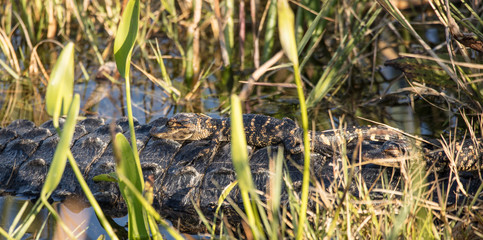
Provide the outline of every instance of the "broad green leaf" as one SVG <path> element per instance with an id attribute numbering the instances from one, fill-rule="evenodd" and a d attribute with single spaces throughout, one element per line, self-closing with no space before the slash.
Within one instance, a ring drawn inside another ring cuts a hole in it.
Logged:
<path id="1" fill-rule="evenodd" d="M 126 138 L 121 132 L 115 135 L 114 148 L 114 153 L 116 157 L 116 172 L 120 179 L 119 186 L 121 193 L 127 204 L 128 212 L 128 223 L 129 239 L 147 238 L 149 236 L 146 216 L 141 202 L 136 197 L 132 190 L 126 186 L 126 180 L 135 187 L 135 191 L 142 193 L 143 191 L 143 176 L 136 170 L 138 162 L 135 159 L 134 154 Z"/>
<path id="2" fill-rule="evenodd" d="M 46 197 L 50 195 L 55 189 L 59 183 L 62 177 L 65 167 L 68 154 L 70 150 L 70 144 L 75 131 L 76 119 L 77 119 L 80 106 L 80 98 L 78 94 L 76 94 L 68 110 L 67 118 L 64 124 L 60 138 L 59 142 L 55 151 L 53 159 L 43 187 L 41 191 L 41 195 Z"/>
<path id="3" fill-rule="evenodd" d="M 46 98 L 46 107 L 47 113 L 53 117 L 55 122 L 62 115 L 66 114 L 68 110 L 67 106 L 70 106 L 73 94 L 74 72 L 74 43 L 70 42 L 64 47 L 61 53 L 55 64 L 51 73 L 49 82 L 47 87 Z"/>
<path id="4" fill-rule="evenodd" d="M 121 76 L 125 77 L 129 75 L 130 63 L 131 56 L 133 47 L 136 40 L 137 35 L 138 31 L 139 7 L 139 0 L 129 0 L 123 13 L 122 17 L 116 36 L 114 44 L 114 50 L 115 60 L 119 71 Z"/>
<path id="5" fill-rule="evenodd" d="M 123 15 L 118 30 L 114 45 L 114 53 L 117 66 L 120 73 L 125 79 L 126 103 L 132 148 L 133 156 L 137 164 L 134 165 L 137 167 L 137 174 L 141 176 L 141 189 L 145 188 L 144 187 L 142 179 L 142 171 L 140 167 L 135 134 L 132 112 L 131 96 L 130 91 L 130 77 L 129 73 L 132 50 L 137 37 L 139 13 L 139 0 L 129 0 L 129 1 L 124 10 Z"/>

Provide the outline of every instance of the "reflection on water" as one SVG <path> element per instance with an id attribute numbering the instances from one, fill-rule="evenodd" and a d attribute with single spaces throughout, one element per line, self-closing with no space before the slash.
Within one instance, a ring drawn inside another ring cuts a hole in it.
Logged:
<path id="1" fill-rule="evenodd" d="M 100 234 L 104 234 L 101 233 L 102 229 L 96 229 L 95 226 L 99 224 L 89 224 L 94 221 L 91 220 L 95 213 L 82 201 L 80 201 L 74 198 L 67 198 L 63 203 L 57 202 L 54 204 L 54 208 L 58 211 L 60 217 L 64 223 L 71 231 L 74 236 L 78 239 L 90 239 L 88 233 L 94 232 Z M 59 224 L 55 224 L 54 239 L 64 239 L 69 238 L 67 234 Z"/>
<path id="2" fill-rule="evenodd" d="M 117 119 L 125 115 L 125 90 L 123 85 L 112 84 L 108 82 L 100 82 L 90 81 L 87 83 L 79 83 L 75 85 L 75 92 L 80 93 L 82 105 L 82 115 L 90 115 L 88 114 L 98 115 L 107 120 Z M 167 95 L 159 88 L 149 81 L 144 84 L 139 84 L 131 86 L 131 94 L 133 106 L 133 116 L 137 118 L 140 123 L 146 123 L 162 116 L 166 116 L 172 106 Z"/>
<path id="3" fill-rule="evenodd" d="M 94 210 L 77 197 L 67 199 L 62 202 L 56 202 L 52 204 L 59 214 L 63 222 L 71 231 L 76 238 L 85 240 L 94 239 L 98 239 L 100 235 L 104 235 L 108 239 L 107 233 L 100 224 L 95 214 Z M 23 238 L 56 239 L 68 239 L 68 236 L 59 224 L 55 224 L 55 221 L 45 208 L 37 216 L 27 233 Z M 0 196 L 0 227 L 6 231 L 12 233 L 11 229 L 17 215 L 24 204 L 28 205 L 26 210 L 19 222 L 22 223 L 25 219 L 26 215 L 34 204 L 29 200 L 24 198 L 12 196 Z M 127 239 L 127 216 L 119 218 L 108 219 L 114 230 L 120 239 Z M 167 231 L 161 228 L 161 233 L 164 239 L 171 239 Z M 190 239 L 205 239 L 203 235 L 193 236 L 185 236 Z"/>
<path id="4" fill-rule="evenodd" d="M 105 231 L 100 225 L 92 208 L 87 206 L 83 201 L 80 201 L 75 198 L 67 199 L 63 202 L 54 202 L 52 206 L 56 209 L 65 225 L 68 227 L 77 239 L 96 239 L 101 235 L 107 235 Z M 63 230 L 55 221 L 45 208 L 37 216 L 24 237 L 32 237 L 36 238 L 39 234 L 40 239 L 66 239 L 67 235 Z M 10 230 L 17 214 L 21 209 L 24 204 L 28 204 L 26 212 L 20 220 L 21 223 L 26 220 L 24 218 L 33 205 L 33 203 L 27 199 L 11 196 L 0 197 L 0 207 L 1 211 L 0 218 L 0 226 L 7 231 L 12 231 Z M 113 220 L 121 226 L 127 226 L 127 216 Z"/>

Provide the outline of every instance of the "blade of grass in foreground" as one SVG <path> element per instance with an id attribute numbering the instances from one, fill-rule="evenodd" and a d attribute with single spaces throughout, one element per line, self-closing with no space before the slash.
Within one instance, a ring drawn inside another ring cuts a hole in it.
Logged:
<path id="1" fill-rule="evenodd" d="M 131 139 L 131 145 L 130 147 L 125 138 L 122 134 L 117 134 L 114 143 L 114 151 L 116 158 L 116 172 L 120 178 L 125 176 L 134 186 L 137 191 L 144 192 L 144 181 L 140 164 L 138 153 L 133 120 L 130 90 L 130 67 L 132 52 L 138 31 L 139 11 L 139 0 L 129 0 L 123 13 L 114 44 L 114 53 L 117 66 L 120 73 L 125 79 L 127 112 Z M 120 180 L 119 185 L 122 195 L 126 202 L 128 210 L 128 230 L 130 239 L 145 238 L 149 237 L 148 223 L 144 209 L 138 199 L 134 197 L 132 192 L 127 188 L 124 180 Z"/>
<path id="2" fill-rule="evenodd" d="M 80 106 L 80 96 L 76 93 L 68 111 L 66 121 L 63 127 L 62 133 L 60 135 L 60 139 L 55 151 L 54 156 L 45 181 L 40 194 L 40 199 L 43 203 L 49 210 L 56 220 L 67 234 L 70 238 L 75 239 L 74 235 L 70 231 L 67 226 L 63 223 L 53 207 L 52 207 L 48 201 L 48 199 L 51 194 L 57 187 L 62 177 L 67 161 L 67 156 L 70 151 L 70 144 L 72 140 L 74 134 L 76 122 Z"/>
<path id="3" fill-rule="evenodd" d="M 52 70 L 46 93 L 46 107 L 47 113 L 53 117 L 53 121 L 54 127 L 59 128 L 58 120 L 61 115 L 66 114 L 68 110 L 67 106 L 70 106 L 73 94 L 74 72 L 74 43 L 70 42 L 63 49 Z"/>
<path id="4" fill-rule="evenodd" d="M 116 172 L 119 179 L 119 186 L 121 193 L 127 204 L 129 221 L 129 235 L 130 239 L 145 238 L 150 235 L 143 235 L 148 233 L 148 227 L 152 229 L 158 226 L 148 226 L 147 225 L 149 221 L 145 216 L 148 214 L 156 220 L 176 239 L 182 239 L 176 230 L 164 223 L 160 216 L 142 194 L 141 184 L 142 176 L 136 174 L 137 172 L 131 170 L 136 168 L 132 150 L 127 140 L 123 134 L 119 133 L 115 135 L 114 147 L 114 151 L 116 159 Z M 154 236 L 158 233 L 152 232 Z"/>
<path id="5" fill-rule="evenodd" d="M 134 160 L 139 163 L 139 158 L 136 141 L 132 111 L 130 88 L 130 70 L 131 56 L 138 30 L 139 12 L 139 0 L 129 0 L 129 1 L 124 10 L 115 40 L 114 45 L 114 52 L 116 64 L 121 75 L 125 78 L 126 94 L 126 103 L 129 126 L 130 131 L 131 145 L 133 149 Z M 136 164 L 138 175 L 142 176 L 142 171 L 139 164 Z M 142 178 L 141 185 L 144 190 L 144 181 Z"/>
<path id="6" fill-rule="evenodd" d="M 15 239 L 11 237 L 4 229 L 0 227 L 0 236 L 2 236 L 6 239 L 11 240 Z"/>
<path id="7" fill-rule="evenodd" d="M 238 183 L 246 214 L 248 219 L 248 223 L 254 235 L 255 240 L 263 238 L 260 220 L 257 216 L 256 209 L 252 206 L 250 198 L 250 193 L 256 194 L 254 191 L 254 186 L 250 170 L 248 159 L 247 146 L 244 127 L 240 100 L 236 95 L 232 95 L 231 98 L 231 152 L 234 168 L 237 175 Z"/>
<path id="8" fill-rule="evenodd" d="M 114 152 L 116 159 L 116 171 L 119 176 L 125 176 L 135 187 L 138 192 L 143 192 L 143 176 L 136 171 L 132 170 L 138 168 L 137 163 L 134 158 L 133 152 L 127 140 L 121 133 L 118 133 L 115 138 L 114 143 Z M 149 237 L 147 222 L 142 205 L 122 180 L 119 180 L 119 188 L 123 197 L 126 202 L 128 210 L 128 230 L 130 239 L 145 238 Z"/>
<path id="9" fill-rule="evenodd" d="M 69 113 L 64 126 L 64 130 L 60 135 L 60 140 L 55 152 L 51 165 L 41 192 L 40 197 L 22 225 L 14 233 L 16 238 L 22 237 L 30 226 L 44 204 L 53 215 L 69 237 L 73 238 L 74 236 L 61 220 L 54 209 L 48 204 L 48 199 L 59 183 L 65 168 L 67 155 L 70 150 L 70 143 L 73 135 L 80 104 L 80 99 L 77 94 L 72 102 L 74 71 L 74 43 L 68 43 L 64 48 L 54 66 L 47 89 L 46 100 L 46 108 L 48 113 L 53 116 L 53 123 L 57 130 L 59 126 L 58 119 L 62 114 Z M 68 104 L 71 108 L 67 108 Z"/>
<path id="10" fill-rule="evenodd" d="M 74 71 L 74 43 L 69 43 L 62 51 L 52 71 L 51 76 L 47 90 L 47 98 L 46 108 L 53 117 L 53 123 L 61 137 L 66 135 L 66 127 L 73 127 L 70 125 L 64 125 L 64 131 L 60 132 L 58 121 L 59 116 L 68 110 L 70 115 L 72 110 L 78 113 L 79 109 L 70 109 L 76 105 L 71 105 L 71 108 L 67 109 L 66 107 L 71 101 L 73 93 Z M 87 197 L 98 217 L 100 222 L 112 240 L 118 238 L 109 224 L 97 202 L 88 187 L 70 151 L 70 140 L 66 143 L 62 143 L 57 146 L 56 151 L 62 151 L 62 160 L 55 160 L 48 171 L 54 171 L 53 174 L 60 174 L 51 180 L 55 182 L 47 182 L 44 184 L 45 196 L 46 200 L 57 186 L 59 182 L 66 164 L 65 158 L 67 157 L 78 180 Z M 75 127 L 77 115 L 75 118 L 67 118 L 67 121 Z M 80 102 L 79 98 L 76 94 L 77 101 Z M 62 167 L 57 165 L 63 164 Z M 51 189 L 46 188 L 51 186 Z"/>
<path id="11" fill-rule="evenodd" d="M 299 66 L 296 42 L 295 40 L 294 15 L 287 1 L 288 0 L 280 0 L 278 3 L 278 22 L 280 41 L 284 52 L 293 64 L 295 78 L 295 82 L 297 86 L 297 92 L 299 99 L 300 108 L 303 133 L 304 155 L 304 163 L 303 178 L 301 198 L 301 206 L 299 214 L 299 219 L 296 234 L 296 239 L 302 239 L 303 235 L 303 230 L 305 223 L 307 211 L 308 195 L 310 176 L 310 147 L 308 131 L 308 118 L 307 111 L 303 89 L 299 72 Z"/>
<path id="12" fill-rule="evenodd" d="M 217 208 L 216 208 L 213 221 L 214 223 L 211 229 L 211 237 L 213 238 L 215 237 L 216 229 L 216 222 L 218 215 L 219 217 L 220 210 L 225 200 L 233 189 L 234 187 L 238 185 L 238 181 L 236 180 L 235 180 L 223 189 L 223 190 L 219 197 L 217 204 Z M 199 216 L 204 218 L 204 216 L 200 215 L 203 212 L 199 212 Z M 207 229 L 210 229 L 208 226 Z M 205 225 L 207 225 L 206 222 Z"/>
<path id="13" fill-rule="evenodd" d="M 80 103 L 79 96 L 75 96 L 73 101 L 71 101 L 73 93 L 74 69 L 74 43 L 69 43 L 62 51 L 56 63 L 52 72 L 47 91 L 48 92 L 46 108 L 50 110 L 50 114 L 53 115 L 53 122 L 61 138 L 56 150 L 53 161 L 49 170 L 49 174 L 43 187 L 41 195 L 41 201 L 37 202 L 20 228 L 15 231 L 16 237 L 24 235 L 26 230 L 30 225 L 44 204 L 46 203 L 46 207 L 51 211 L 54 217 L 58 218 L 56 213 L 46 200 L 57 186 L 61 180 L 62 174 L 66 164 L 66 157 L 70 161 L 72 168 L 88 199 L 93 207 L 98 217 L 100 222 L 104 227 L 111 239 L 117 239 L 117 237 L 109 224 L 92 194 L 88 188 L 86 183 L 70 151 L 70 144 L 75 126 Z M 59 128 L 58 117 L 68 110 L 69 115 L 64 126 L 64 131 L 61 133 Z M 68 102 L 71 102 L 70 108 L 66 108 Z M 72 237 L 71 231 L 65 231 Z M 64 224 L 60 220 L 59 224 Z"/>
<path id="14" fill-rule="evenodd" d="M 116 63 L 120 74 L 124 77 L 129 76 L 130 72 L 130 64 L 132 51 L 134 44 L 136 40 L 138 30 L 139 8 L 139 0 L 129 0 L 127 5 L 123 12 L 122 18 L 120 23 L 118 29 L 114 44 L 114 54 Z"/>
<path id="15" fill-rule="evenodd" d="M 280 231 L 280 222 L 279 215 L 280 211 L 281 197 L 283 182 L 283 163 L 284 157 L 283 153 L 284 151 L 282 147 L 279 147 L 275 159 L 271 159 L 270 164 L 272 166 L 273 162 L 275 165 L 273 170 L 271 167 L 271 171 L 273 174 L 271 179 L 270 177 L 270 188 L 269 195 L 270 197 L 267 205 L 270 209 L 272 218 L 270 222 L 271 222 L 271 229 L 272 233 L 271 234 L 272 238 L 279 235 L 284 236 L 284 232 Z"/>

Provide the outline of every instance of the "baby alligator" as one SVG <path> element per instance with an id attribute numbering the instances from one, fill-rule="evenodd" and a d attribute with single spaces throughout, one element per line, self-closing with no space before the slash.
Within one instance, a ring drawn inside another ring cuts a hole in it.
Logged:
<path id="1" fill-rule="evenodd" d="M 151 135 L 155 137 L 176 140 L 194 140 L 210 139 L 216 142 L 230 141 L 231 133 L 231 123 L 230 118 L 215 119 L 203 114 L 193 113 L 178 113 L 168 120 L 164 126 L 156 127 L 151 130 Z M 243 114 L 243 122 L 248 145 L 259 147 L 264 147 L 272 145 L 283 144 L 286 150 L 293 154 L 302 152 L 303 146 L 303 130 L 297 126 L 295 122 L 288 118 L 279 119 L 263 115 L 251 114 Z M 359 127 L 346 130 L 332 130 L 310 133 L 311 145 L 311 150 L 320 153 L 332 150 L 334 146 L 360 138 L 378 141 L 399 140 L 404 137 L 403 135 L 383 126 L 375 127 Z"/>

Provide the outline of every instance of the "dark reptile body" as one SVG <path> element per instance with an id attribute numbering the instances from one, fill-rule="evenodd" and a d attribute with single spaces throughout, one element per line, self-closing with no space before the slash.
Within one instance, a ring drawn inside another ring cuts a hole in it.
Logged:
<path id="1" fill-rule="evenodd" d="M 364 126 L 345 129 L 340 129 L 321 131 L 313 131 L 309 133 L 311 150 L 318 153 L 325 154 L 340 150 L 341 145 L 360 140 L 366 140 L 384 143 L 380 148 L 369 151 L 365 151 L 362 157 L 364 161 L 377 163 L 384 166 L 398 167 L 403 158 L 413 158 L 416 153 L 413 149 L 422 149 L 421 154 L 427 165 L 439 171 L 445 169 L 449 166 L 449 162 L 440 142 L 434 140 L 414 142 L 397 130 L 382 126 Z M 204 114 L 190 113 L 179 113 L 170 118 L 164 126 L 155 127 L 151 131 L 151 135 L 160 138 L 176 140 L 197 140 L 208 139 L 216 142 L 231 141 L 231 123 L 230 118 L 212 118 Z M 260 147 L 282 144 L 289 153 L 294 154 L 301 153 L 303 148 L 303 130 L 296 125 L 294 121 L 287 118 L 279 119 L 263 115 L 251 114 L 243 114 L 243 121 L 246 138 L 248 145 Z M 481 165 L 481 149 L 472 147 L 479 144 L 470 140 L 466 140 L 461 143 L 456 143 L 456 150 L 461 152 L 454 166 L 457 170 L 465 171 L 479 170 Z"/>
<path id="2" fill-rule="evenodd" d="M 165 126 L 160 126 L 152 129 L 151 133 L 154 137 L 176 140 L 199 140 L 206 139 L 218 142 L 226 142 L 231 141 L 231 122 L 229 118 L 212 118 L 204 114 L 188 113 L 180 113 L 170 118 Z M 297 126 L 293 121 L 287 118 L 279 119 L 263 115 L 249 114 L 243 114 L 243 123 L 246 136 L 247 144 L 252 146 L 263 147 L 283 143 L 286 149 L 292 153 L 297 153 L 301 152 L 299 144 L 299 135 Z"/>
<path id="3" fill-rule="evenodd" d="M 165 126 L 169 119 L 161 118 L 145 125 L 136 124 L 136 134 L 142 170 L 146 180 L 149 176 L 154 182 L 154 206 L 163 216 L 179 225 L 182 231 L 191 232 L 203 231 L 204 227 L 192 205 L 193 200 L 207 216 L 211 218 L 222 190 L 237 179 L 232 164 L 229 142 L 207 140 L 187 141 L 176 141 L 152 137 L 150 132 L 158 126 Z M 43 184 L 59 139 L 50 121 L 37 127 L 29 121 L 17 120 L 7 127 L 0 130 L 0 191 L 4 194 L 14 194 L 32 197 L 37 197 Z M 113 172 L 115 168 L 110 138 L 112 129 L 129 136 L 127 120 L 121 119 L 113 123 L 112 128 L 99 118 L 88 118 L 78 122 L 71 147 L 72 152 L 90 188 L 106 212 L 114 216 L 125 213 L 125 207 L 116 184 L 108 182 L 95 182 L 92 177 L 102 174 Z M 311 156 L 311 171 L 314 177 L 323 182 L 328 192 L 343 188 L 342 181 L 333 175 L 340 167 L 341 160 L 340 156 L 314 152 Z M 271 175 L 269 168 L 270 156 L 275 155 L 278 150 L 278 146 L 254 147 L 249 146 L 250 167 L 255 185 L 261 191 L 266 192 L 267 182 Z M 53 198 L 59 200 L 78 194 L 82 196 L 81 189 L 68 163 L 58 188 L 54 191 Z M 303 154 L 291 154 L 285 151 L 287 171 L 293 182 L 293 189 L 299 192 L 302 178 L 299 168 L 303 163 Z M 347 156 L 351 159 L 354 152 L 376 152 L 383 148 L 385 141 L 374 141 L 368 140 L 347 142 Z M 356 169 L 356 176 L 360 176 L 368 185 L 381 186 L 380 176 L 381 170 L 379 166 L 371 165 Z M 470 175 L 461 176 L 460 180 L 464 186 L 468 186 L 468 193 L 473 194 L 482 182 Z M 455 184 L 443 184 L 451 188 L 448 204 L 453 203 L 457 197 Z M 395 171 L 396 178 L 390 182 L 392 188 L 397 189 L 402 183 L 397 179 L 398 171 L 389 167 L 388 171 Z M 235 202 L 241 205 L 239 191 L 236 187 L 229 195 Z M 228 204 L 224 203 L 226 216 L 236 218 Z M 348 190 L 357 195 L 356 183 L 351 183 Z M 446 179 L 449 173 L 444 172 L 439 174 L 439 179 Z M 286 192 L 282 196 L 286 200 Z M 373 197 L 378 197 L 376 192 Z"/>
<path id="4" fill-rule="evenodd" d="M 453 168 L 459 171 L 477 171 L 481 170 L 483 153 L 479 139 L 465 139 L 462 141 L 447 143 L 446 152 L 442 142 L 434 139 L 428 139 L 421 141 L 414 141 L 398 139 L 399 140 L 391 140 L 383 142 L 381 146 L 375 150 L 367 151 L 362 154 L 362 161 L 376 163 L 383 166 L 399 167 L 402 162 L 406 163 L 416 159 L 422 159 L 426 167 L 439 171 L 444 171 Z M 448 155 L 455 156 L 453 160 L 448 159 Z"/>
<path id="5" fill-rule="evenodd" d="M 157 127 L 151 130 L 151 135 L 160 138 L 176 140 L 188 140 L 192 141 L 206 139 L 218 142 L 227 141 L 231 141 L 231 122 L 230 118 L 212 118 L 204 114 L 190 113 L 180 113 L 175 115 L 168 120 L 166 125 Z M 255 114 L 243 114 L 243 121 L 247 144 L 252 146 L 263 147 L 280 144 L 283 144 L 286 150 L 292 154 L 301 153 L 303 148 L 303 130 L 297 126 L 293 120 L 287 118 L 279 119 L 263 115 Z M 333 152 L 334 148 L 345 142 L 350 142 L 360 138 L 375 141 L 407 140 L 405 136 L 395 131 L 383 126 L 369 127 L 355 127 L 348 129 L 341 129 L 322 131 L 313 131 L 309 133 L 312 151 L 320 153 Z"/>

